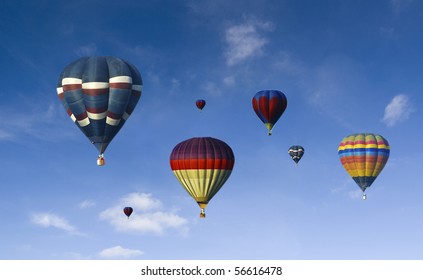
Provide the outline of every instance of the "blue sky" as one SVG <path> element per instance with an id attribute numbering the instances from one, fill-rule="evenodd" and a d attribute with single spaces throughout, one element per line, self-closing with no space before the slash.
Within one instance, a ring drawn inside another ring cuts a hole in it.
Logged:
<path id="1" fill-rule="evenodd" d="M 422 234 L 423 227 L 418 215 L 423 211 L 421 181 L 421 143 L 422 97 L 423 2 L 410 0 L 356 1 L 220 1 L 27 1 L 23 3 L 6 0 L 0 3 L 0 73 L 3 81 L 0 90 L 0 222 L 0 259 L 421 259 L 423 250 Z M 81 56 L 112 55 L 131 61 L 140 70 L 144 84 L 142 97 L 131 117 L 110 145 L 105 155 L 107 164 L 103 167 L 96 167 L 97 151 L 70 120 L 57 97 L 56 84 L 63 67 Z M 199 219 L 199 208 L 171 173 L 169 157 L 174 145 L 186 139 L 199 136 L 209 136 L 221 139 L 232 147 L 236 160 L 232 175 L 208 206 L 206 219 Z M 383 135 L 391 144 L 391 156 L 385 168 L 367 193 L 369 198 L 363 202 L 360 190 L 342 167 L 337 152 L 338 145 L 345 136 L 358 132 L 371 132 Z M 262 89 L 278 89 L 286 94 L 289 106 L 268 137 L 266 129 L 252 109 L 251 100 L 254 94 Z M 287 154 L 288 147 L 298 144 L 305 148 L 305 155 L 297 167 Z M 195 99 L 205 98 L 208 103 L 201 113 L 195 106 Z M 129 220 L 122 213 L 123 206 L 133 206 L 134 212 Z"/>

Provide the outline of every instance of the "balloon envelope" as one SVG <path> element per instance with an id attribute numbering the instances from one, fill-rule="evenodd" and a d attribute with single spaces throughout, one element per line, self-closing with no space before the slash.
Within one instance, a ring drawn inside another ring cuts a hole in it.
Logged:
<path id="1" fill-rule="evenodd" d="M 79 59 L 65 67 L 60 76 L 57 86 L 57 90 L 58 96 L 69 116 L 102 155 L 112 140 L 122 127 L 135 108 L 140 98 L 142 90 L 142 78 L 135 66 L 119 58 L 108 56 L 101 56 L 97 57 L 86 57 Z"/>
<path id="2" fill-rule="evenodd" d="M 289 148 L 288 153 L 295 162 L 297 164 L 304 154 L 304 149 L 303 147 L 298 145 L 294 145 Z"/>
<path id="3" fill-rule="evenodd" d="M 202 110 L 206 104 L 206 101 L 202 99 L 200 99 L 196 101 L 196 105 L 198 109 Z"/>
<path id="4" fill-rule="evenodd" d="M 268 134 L 271 135 L 272 128 L 279 119 L 286 109 L 287 105 L 287 99 L 284 93 L 278 90 L 263 90 L 256 93 L 252 100 L 252 104 L 253 108 L 257 115 L 265 125 L 268 130 Z"/>
<path id="5" fill-rule="evenodd" d="M 363 192 L 369 187 L 370 187 L 378 175 L 380 174 L 388 160 L 390 152 L 390 147 L 388 141 L 383 137 L 381 135 L 369 133 L 360 133 L 356 134 L 353 134 L 346 137 L 342 140 L 338 148 L 338 153 L 342 164 L 346 170 Z"/>
<path id="6" fill-rule="evenodd" d="M 229 177 L 233 168 L 235 159 L 232 149 L 224 142 L 218 139 L 207 137 L 196 137 L 184 141 L 176 145 L 170 155 L 170 165 L 173 172 L 177 179 L 189 194 L 199 205 L 202 210 L 201 217 L 204 217 L 204 210 L 209 202 L 220 189 Z"/>
<path id="7" fill-rule="evenodd" d="M 123 211 L 125 215 L 129 218 L 130 216 L 133 212 L 133 208 L 131 207 L 124 207 Z"/>

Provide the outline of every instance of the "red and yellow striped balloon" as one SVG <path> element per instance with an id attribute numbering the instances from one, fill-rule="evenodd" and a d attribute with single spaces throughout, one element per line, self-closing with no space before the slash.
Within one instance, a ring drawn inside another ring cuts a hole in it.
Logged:
<path id="1" fill-rule="evenodd" d="M 205 217 L 204 210 L 209 202 L 220 189 L 229 177 L 233 168 L 235 159 L 232 149 L 224 142 L 218 139 L 207 137 L 197 137 L 183 141 L 175 146 L 170 156 L 170 166 L 175 176 L 191 197 L 193 197 L 200 207 L 201 211 L 200 217 Z"/>
<path id="2" fill-rule="evenodd" d="M 338 149 L 338 153 L 342 164 L 348 173 L 354 180 L 364 193 L 367 188 L 371 186 L 375 179 L 380 174 L 388 160 L 390 152 L 390 147 L 388 141 L 383 137 L 381 135 L 369 133 L 359 133 L 350 135 L 344 138 L 341 142 Z M 365 200 L 365 193 L 363 196 Z"/>

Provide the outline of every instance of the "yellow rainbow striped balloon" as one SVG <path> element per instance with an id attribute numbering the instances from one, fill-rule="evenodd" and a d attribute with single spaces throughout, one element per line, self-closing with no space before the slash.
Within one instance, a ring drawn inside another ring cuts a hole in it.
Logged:
<path id="1" fill-rule="evenodd" d="M 390 152 L 390 147 L 388 141 L 383 137 L 381 135 L 369 133 L 360 133 L 358 134 L 353 134 L 346 137 L 342 140 L 338 148 L 338 154 L 342 164 L 348 173 L 354 180 L 363 192 L 363 196 L 364 200 L 366 197 L 364 193 L 367 188 L 371 186 L 375 179 L 380 174 L 388 160 Z"/>

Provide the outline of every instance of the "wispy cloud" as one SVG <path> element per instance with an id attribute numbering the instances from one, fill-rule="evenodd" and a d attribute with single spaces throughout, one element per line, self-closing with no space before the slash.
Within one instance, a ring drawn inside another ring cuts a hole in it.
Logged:
<path id="1" fill-rule="evenodd" d="M 187 232 L 187 220 L 172 212 L 167 212 L 162 210 L 163 206 L 160 200 L 153 198 L 151 194 L 139 193 L 132 193 L 123 197 L 113 206 L 104 210 L 100 214 L 100 219 L 107 221 L 118 231 L 125 232 L 148 233 L 161 235 L 168 229 L 176 229 L 183 233 Z M 131 206 L 134 210 L 134 212 L 128 220 L 121 210 L 126 206 Z"/>
<path id="2" fill-rule="evenodd" d="M 222 92 L 220 88 L 214 83 L 209 81 L 208 81 L 201 85 L 201 87 L 202 91 L 208 95 L 211 96 L 218 96 L 222 94 Z"/>
<path id="3" fill-rule="evenodd" d="M 390 3 L 392 8 L 395 13 L 399 13 L 404 11 L 407 10 L 413 1 L 414 0 L 391 0 Z"/>
<path id="4" fill-rule="evenodd" d="M 31 222 L 36 225 L 41 226 L 46 228 L 50 228 L 50 227 L 59 229 L 73 235 L 82 235 L 76 228 L 76 227 L 69 223 L 66 219 L 55 214 L 44 212 L 40 212 L 32 214 L 31 218 Z"/>
<path id="5" fill-rule="evenodd" d="M 363 194 L 362 190 L 357 188 L 356 190 L 352 190 L 348 192 L 348 196 L 352 199 L 356 200 L 357 199 L 363 199 Z"/>
<path id="6" fill-rule="evenodd" d="M 96 205 L 95 201 L 91 200 L 85 200 L 78 204 L 78 206 L 80 209 L 85 209 L 93 207 Z"/>
<path id="7" fill-rule="evenodd" d="M 106 259 L 127 259 L 139 256 L 145 253 L 141 250 L 137 250 L 124 248 L 120 246 L 115 246 L 110 248 L 105 249 L 98 253 L 99 257 Z"/>
<path id="8" fill-rule="evenodd" d="M 260 32 L 273 30 L 273 24 L 269 22 L 263 22 L 255 20 L 250 20 L 246 22 L 241 24 L 231 26 L 225 30 L 225 39 L 227 44 L 228 44 L 226 52 L 226 62 L 228 66 L 234 65 L 262 53 L 263 47 L 268 43 L 268 39 Z"/>
<path id="9" fill-rule="evenodd" d="M 51 103 L 46 106 L 33 106 L 33 108 L 25 107 L 24 113 L 13 110 L 9 107 L 5 106 L 0 106 L 0 140 L 15 140 L 24 135 L 27 139 L 28 135 L 35 138 L 49 141 L 59 139 L 74 137 L 78 133 L 77 129 L 71 130 L 73 129 L 68 130 L 67 127 L 72 126 L 72 122 L 63 111 L 60 114 L 59 110 L 63 110 L 60 104 Z M 68 124 L 62 125 L 63 122 Z"/>
<path id="10" fill-rule="evenodd" d="M 301 82 L 306 96 L 306 101 L 320 113 L 325 115 L 336 121 L 341 125 L 351 130 L 355 130 L 353 123 L 348 117 L 346 108 L 357 102 L 356 92 L 360 90 L 362 78 L 360 66 L 354 61 L 343 55 L 334 55 L 327 58 L 315 67 L 308 67 L 312 70 L 307 71 L 302 67 L 297 69 L 297 76 L 302 76 Z M 290 58 L 283 56 L 289 61 Z M 293 62 L 285 62 L 289 64 Z"/>
<path id="11" fill-rule="evenodd" d="M 75 50 L 75 52 L 78 56 L 82 57 L 86 56 L 90 56 L 94 55 L 97 51 L 97 46 L 93 43 L 91 43 L 84 46 L 81 46 Z"/>
<path id="12" fill-rule="evenodd" d="M 386 107 L 382 121 L 389 127 L 395 126 L 396 124 L 404 121 L 408 119 L 410 115 L 414 110 L 414 109 L 407 95 L 403 94 L 399 94 L 394 97 Z"/>
<path id="13" fill-rule="evenodd" d="M 227 86 L 234 86 L 236 82 L 235 79 L 235 77 L 233 76 L 226 76 L 228 77 L 224 77 L 223 80 L 223 84 Z"/>

